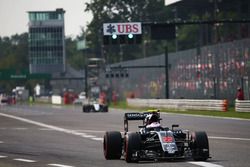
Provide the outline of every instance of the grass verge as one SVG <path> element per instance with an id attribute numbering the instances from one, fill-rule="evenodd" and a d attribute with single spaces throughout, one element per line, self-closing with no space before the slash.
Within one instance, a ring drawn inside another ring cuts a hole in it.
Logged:
<path id="1" fill-rule="evenodd" d="M 218 111 L 214 111 L 198 110 L 185 110 L 185 111 L 173 109 L 158 108 L 161 112 L 172 113 L 184 114 L 201 115 L 211 116 L 220 117 L 239 118 L 244 119 L 250 119 L 250 113 L 248 112 L 235 112 L 235 111 L 234 107 L 230 107 L 227 112 Z M 112 108 L 128 109 L 140 111 L 145 111 L 153 108 L 137 107 L 132 107 L 127 105 L 126 101 L 120 101 L 122 102 L 118 102 L 116 105 L 112 104 L 109 106 Z"/>

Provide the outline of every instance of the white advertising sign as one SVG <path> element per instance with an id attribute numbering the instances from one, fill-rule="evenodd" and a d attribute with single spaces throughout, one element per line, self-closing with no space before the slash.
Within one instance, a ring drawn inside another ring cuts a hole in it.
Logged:
<path id="1" fill-rule="evenodd" d="M 182 0 L 165 0 L 165 6 L 167 6 L 180 1 Z"/>
<path id="2" fill-rule="evenodd" d="M 136 34 L 142 34 L 142 32 L 141 23 L 139 22 L 129 22 L 125 23 L 104 23 L 103 26 L 103 35 L 110 35 L 114 34 L 119 35 Z"/>

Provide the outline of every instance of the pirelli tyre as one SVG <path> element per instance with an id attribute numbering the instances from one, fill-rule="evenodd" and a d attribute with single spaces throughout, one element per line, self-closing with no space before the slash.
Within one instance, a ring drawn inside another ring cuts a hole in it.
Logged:
<path id="1" fill-rule="evenodd" d="M 89 105 L 83 105 L 83 112 L 90 112 L 91 110 L 91 106 Z"/>
<path id="2" fill-rule="evenodd" d="M 104 136 L 103 145 L 104 155 L 105 159 L 109 160 L 116 159 L 120 159 L 122 154 L 122 137 L 120 132 L 114 131 L 110 131 L 112 132 L 106 132 Z"/>
<path id="3" fill-rule="evenodd" d="M 208 138 L 206 132 L 193 132 L 191 136 L 191 143 L 192 156 L 195 161 L 206 161 L 209 157 L 209 145 Z"/>
<path id="4" fill-rule="evenodd" d="M 141 146 L 141 137 L 139 133 L 132 132 L 134 133 L 128 133 L 125 137 L 125 142 L 124 151 L 125 157 L 124 155 L 126 162 L 130 163 L 133 162 L 138 162 L 138 157 L 133 157 L 133 155 L 135 152 L 140 150 Z"/>
<path id="5" fill-rule="evenodd" d="M 108 106 L 107 105 L 103 105 L 101 108 L 101 111 L 104 112 L 108 112 Z"/>

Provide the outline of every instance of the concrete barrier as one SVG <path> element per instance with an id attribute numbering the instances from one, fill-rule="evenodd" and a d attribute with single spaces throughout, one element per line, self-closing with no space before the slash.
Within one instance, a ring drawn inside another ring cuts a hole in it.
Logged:
<path id="1" fill-rule="evenodd" d="M 127 99 L 127 103 L 129 106 L 142 107 L 163 108 L 181 110 L 207 110 L 224 111 L 224 112 L 228 110 L 228 101 L 226 100 L 219 100 L 201 99 L 202 100 L 196 99 L 143 99 L 133 98 L 129 98 Z"/>
<path id="2" fill-rule="evenodd" d="M 35 97 L 35 102 L 47 103 L 51 103 L 51 98 L 46 96 L 42 96 L 40 97 Z"/>
<path id="3" fill-rule="evenodd" d="M 250 100 L 235 100 L 235 111 L 238 112 L 250 112 Z"/>

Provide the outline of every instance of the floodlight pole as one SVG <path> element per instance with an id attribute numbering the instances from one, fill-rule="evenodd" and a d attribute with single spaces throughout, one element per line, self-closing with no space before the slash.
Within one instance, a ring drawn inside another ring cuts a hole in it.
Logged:
<path id="1" fill-rule="evenodd" d="M 168 61 L 168 48 L 169 47 L 165 46 L 165 98 L 168 99 L 169 99 L 169 76 Z"/>
<path id="2" fill-rule="evenodd" d="M 88 97 L 88 66 L 86 63 L 85 68 L 85 95 L 87 99 Z"/>

